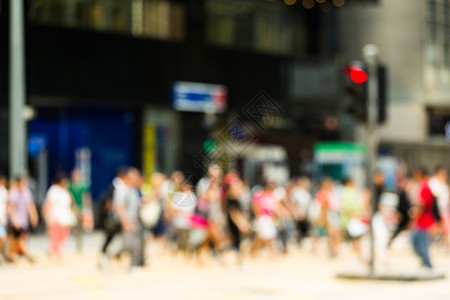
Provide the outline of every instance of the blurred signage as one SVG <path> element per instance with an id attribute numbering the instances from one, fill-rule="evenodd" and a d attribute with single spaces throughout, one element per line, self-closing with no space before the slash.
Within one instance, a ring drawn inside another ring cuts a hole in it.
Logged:
<path id="1" fill-rule="evenodd" d="M 38 154 L 46 149 L 47 141 L 47 140 L 45 136 L 37 135 L 31 135 L 28 141 L 28 153 L 33 156 Z"/>
<path id="2" fill-rule="evenodd" d="M 317 163 L 341 163 L 346 162 L 359 163 L 363 163 L 365 159 L 365 149 L 363 145 L 357 143 L 339 142 L 320 142 L 315 145 L 314 150 L 315 159 Z"/>
<path id="3" fill-rule="evenodd" d="M 222 113 L 226 111 L 227 107 L 227 87 L 221 85 L 187 82 L 175 82 L 172 87 L 172 104 L 174 109 L 182 111 L 202 112 L 209 113 Z"/>
<path id="4" fill-rule="evenodd" d="M 80 170 L 82 178 L 83 183 L 87 185 L 89 188 L 91 185 L 91 150 L 87 147 L 83 147 L 81 148 L 77 148 L 75 151 L 75 164 L 77 169 Z"/>
<path id="5" fill-rule="evenodd" d="M 325 177 L 329 177 L 339 181 L 346 177 L 351 178 L 355 181 L 358 188 L 364 187 L 366 182 L 365 167 L 366 151 L 364 145 L 356 143 L 342 142 L 320 142 L 315 144 L 314 149 L 314 156 L 315 180 L 320 180 Z"/>

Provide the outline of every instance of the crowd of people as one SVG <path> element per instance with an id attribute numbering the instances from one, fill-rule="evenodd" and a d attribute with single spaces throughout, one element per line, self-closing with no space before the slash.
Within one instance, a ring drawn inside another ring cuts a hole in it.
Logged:
<path id="1" fill-rule="evenodd" d="M 368 189 L 359 189 L 353 179 L 345 178 L 338 182 L 330 178 L 323 178 L 315 188 L 311 186 L 310 178 L 304 176 L 293 178 L 283 185 L 272 178 L 267 178 L 261 186 L 250 187 L 236 170 L 223 174 L 218 164 L 212 164 L 203 178 L 195 185 L 178 170 L 167 176 L 157 172 L 145 179 L 135 167 L 119 167 L 116 177 L 98 200 L 99 206 L 96 220 L 104 235 L 98 266 L 103 270 L 108 270 L 111 259 L 120 259 L 123 253 L 128 253 L 131 258 L 130 268 L 131 272 L 139 272 L 146 263 L 145 249 L 148 243 L 158 242 L 169 252 L 182 254 L 203 264 L 211 257 L 220 262 L 224 252 L 234 251 L 237 265 L 241 265 L 244 257 L 257 257 L 263 248 L 273 258 L 287 253 L 294 242 L 300 246 L 305 237 L 311 237 L 311 251 L 316 254 L 320 239 L 327 239 L 329 257 L 339 257 L 343 241 L 349 243 L 362 261 L 367 263 L 371 261 L 370 252 L 361 247 L 361 240 L 372 228 L 376 252 L 382 263 L 387 263 L 389 247 L 402 230 L 411 230 L 412 245 L 425 269 L 432 269 L 428 251 L 430 240 L 437 241 L 449 249 L 450 212 L 449 193 L 446 168 L 438 167 L 431 177 L 423 168 L 416 169 L 410 176 L 399 172 L 396 179 L 397 190 L 386 191 L 384 174 L 379 170 L 373 176 L 373 195 Z M 83 232 L 92 230 L 94 221 L 89 190 L 82 180 L 80 170 L 73 170 L 70 180 L 62 174 L 58 174 L 49 189 L 42 207 L 36 209 L 31 191 L 22 177 L 15 178 L 9 185 L 5 176 L 0 176 L 0 247 L 6 261 L 14 262 L 20 255 L 33 262 L 27 248 L 28 228 L 38 225 L 39 215 L 44 219 L 49 239 L 49 255 L 62 261 L 62 249 L 71 232 L 75 233 L 77 249 L 81 250 Z M 110 245 L 115 239 L 121 239 L 122 247 L 115 253 Z"/>
<path id="2" fill-rule="evenodd" d="M 51 186 L 48 190 L 42 206 L 37 208 L 34 194 L 28 183 L 28 176 L 20 176 L 12 179 L 9 184 L 6 176 L 0 174 L 0 262 L 4 261 L 13 263 L 21 256 L 31 262 L 35 260 L 28 251 L 27 243 L 30 232 L 39 225 L 39 218 L 43 218 L 49 239 L 48 256 L 62 262 L 62 250 L 70 235 L 71 229 L 74 233 L 77 241 L 77 249 L 81 251 L 81 236 L 83 232 L 92 230 L 94 226 L 89 191 L 82 182 L 80 170 L 73 170 L 70 180 L 62 173 L 56 175 Z"/>

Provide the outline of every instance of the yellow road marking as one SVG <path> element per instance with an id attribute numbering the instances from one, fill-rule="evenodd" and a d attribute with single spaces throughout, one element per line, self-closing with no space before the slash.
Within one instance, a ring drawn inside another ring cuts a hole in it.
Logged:
<path id="1" fill-rule="evenodd" d="M 87 276 L 83 275 L 76 275 L 75 280 L 79 283 L 87 290 L 93 294 L 97 299 L 102 300 L 106 300 L 111 299 L 111 298 L 107 296 L 101 287 L 100 288 L 98 284 L 96 284 L 94 280 Z"/>

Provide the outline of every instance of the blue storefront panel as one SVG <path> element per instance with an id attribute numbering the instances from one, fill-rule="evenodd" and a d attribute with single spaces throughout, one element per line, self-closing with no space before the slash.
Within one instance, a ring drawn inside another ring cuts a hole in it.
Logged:
<path id="1" fill-rule="evenodd" d="M 90 156 L 88 163 L 90 171 L 91 191 L 94 200 L 98 199 L 103 190 L 107 188 L 115 174 L 118 166 L 128 166 L 133 164 L 134 117 L 133 112 L 121 109 L 96 109 L 92 108 L 86 109 L 72 109 L 40 108 L 38 112 L 38 117 L 29 123 L 30 157 L 35 156 L 41 149 L 35 144 L 44 144 L 48 158 L 48 172 L 50 180 L 58 172 L 64 172 L 69 174 L 71 170 L 77 166 L 76 151 L 82 149 L 88 149 Z"/>

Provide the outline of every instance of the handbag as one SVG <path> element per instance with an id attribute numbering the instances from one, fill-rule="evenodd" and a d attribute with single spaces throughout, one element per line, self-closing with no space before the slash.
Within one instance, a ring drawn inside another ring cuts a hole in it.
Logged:
<path id="1" fill-rule="evenodd" d="M 158 201 L 151 201 L 142 206 L 142 207 L 140 211 L 140 216 L 142 223 L 143 224 L 145 228 L 149 228 L 150 229 L 154 227 L 156 227 L 155 226 L 159 220 L 161 213 L 161 206 Z"/>
<path id="2" fill-rule="evenodd" d="M 77 223 L 77 219 L 74 213 L 70 210 L 68 210 L 68 211 L 58 216 L 59 223 L 63 226 L 68 227 L 74 227 Z"/>
<path id="3" fill-rule="evenodd" d="M 82 210 L 81 217 L 81 224 L 83 229 L 87 232 L 92 232 L 92 231 L 94 228 L 94 220 L 92 211 L 89 209 L 85 208 Z"/>

